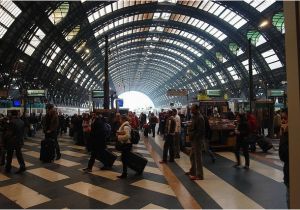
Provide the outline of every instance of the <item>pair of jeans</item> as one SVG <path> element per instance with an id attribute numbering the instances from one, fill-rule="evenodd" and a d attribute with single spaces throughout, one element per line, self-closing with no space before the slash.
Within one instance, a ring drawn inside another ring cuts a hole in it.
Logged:
<path id="1" fill-rule="evenodd" d="M 163 150 L 163 161 L 167 162 L 167 161 L 168 151 L 169 153 L 169 161 L 174 161 L 174 135 L 172 135 L 168 134 L 167 136 L 166 134 Z"/>

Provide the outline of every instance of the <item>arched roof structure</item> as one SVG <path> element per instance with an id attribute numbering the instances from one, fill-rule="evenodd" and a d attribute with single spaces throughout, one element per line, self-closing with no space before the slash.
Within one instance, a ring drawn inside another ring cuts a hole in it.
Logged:
<path id="1" fill-rule="evenodd" d="M 264 88 L 278 88 L 285 79 L 284 30 L 283 2 L 270 0 L 266 1 L 255 0 L 237 1 L 179 1 L 175 0 L 141 1 L 118 1 L 25 2 L 1 1 L 0 9 L 3 15 L 0 25 L 0 71 L 0 85 L 6 88 L 24 90 L 30 88 L 47 88 L 50 100 L 59 103 L 78 105 L 84 104 L 89 98 L 89 92 L 93 89 L 101 89 L 104 81 L 104 36 L 109 35 L 109 62 L 110 88 L 119 94 L 129 90 L 138 90 L 149 96 L 158 107 L 172 102 L 185 102 L 185 98 L 166 96 L 166 91 L 171 88 L 187 88 L 191 97 L 195 96 L 199 90 L 210 88 L 220 88 L 226 90 L 229 96 L 238 97 L 242 94 L 247 95 L 248 85 L 248 39 L 251 39 L 252 46 L 254 81 L 257 94 Z M 265 27 L 260 27 L 261 22 L 267 20 L 271 23 Z"/>

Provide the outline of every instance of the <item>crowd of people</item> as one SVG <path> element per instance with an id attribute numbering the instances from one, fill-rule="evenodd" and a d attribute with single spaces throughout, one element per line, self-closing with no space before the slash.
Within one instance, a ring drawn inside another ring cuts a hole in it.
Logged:
<path id="1" fill-rule="evenodd" d="M 24 116 L 20 117 L 18 111 L 13 111 L 10 117 L 1 116 L 0 121 L 0 164 L 5 166 L 5 171 L 10 173 L 12 158 L 15 150 L 20 167 L 16 173 L 23 173 L 26 169 L 25 162 L 21 150 L 25 139 L 29 136 L 34 136 L 37 130 L 42 128 L 45 135 L 45 139 L 52 139 L 54 142 L 56 161 L 61 158 L 60 148 L 57 138 L 69 130 L 69 134 L 73 139 L 75 144 L 85 146 L 90 156 L 85 172 L 91 172 L 96 159 L 105 153 L 106 147 L 108 141 L 114 142 L 119 145 L 121 144 L 121 158 L 123 166 L 123 171 L 119 178 L 127 178 L 127 157 L 132 148 L 131 137 L 131 129 L 138 129 L 144 130 L 144 134 L 152 133 L 154 139 L 156 134 L 163 136 L 164 142 L 161 164 L 173 163 L 175 158 L 180 158 L 180 152 L 184 151 L 185 136 L 182 135 L 183 127 L 183 121 L 188 121 L 188 128 L 187 130 L 191 148 L 190 153 L 190 170 L 185 173 L 190 176 L 191 180 L 204 180 L 202 157 L 202 152 L 206 151 L 211 157 L 214 163 L 216 158 L 209 145 L 211 135 L 211 131 L 208 119 L 209 116 L 204 115 L 196 104 L 193 104 L 190 111 L 191 116 L 187 117 L 174 109 L 159 113 L 157 118 L 154 113 L 149 112 L 148 116 L 142 112 L 139 117 L 134 112 L 130 112 L 126 115 L 121 115 L 117 112 L 112 120 L 102 116 L 100 113 L 85 113 L 81 115 L 76 114 L 71 117 L 57 112 L 53 105 L 47 105 L 47 114 L 43 117 L 32 114 L 28 117 Z M 249 139 L 254 138 L 259 132 L 256 117 L 250 113 L 237 113 L 235 114 L 230 111 L 227 117 L 236 121 L 236 128 L 234 132 L 236 136 L 236 142 L 235 153 L 237 162 L 233 167 L 240 168 L 240 150 L 242 149 L 245 160 L 244 168 L 249 169 L 250 165 L 249 150 L 252 146 Z M 287 110 L 276 111 L 273 119 L 274 131 L 274 137 L 280 138 L 280 145 L 279 152 L 280 158 L 284 163 L 284 182 L 288 188 L 289 184 L 288 155 L 288 134 L 287 123 Z M 110 169 L 112 166 L 103 164 L 102 170 Z"/>

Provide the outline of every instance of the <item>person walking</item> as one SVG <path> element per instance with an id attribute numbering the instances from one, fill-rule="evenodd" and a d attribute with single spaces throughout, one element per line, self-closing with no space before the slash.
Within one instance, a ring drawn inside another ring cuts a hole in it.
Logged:
<path id="1" fill-rule="evenodd" d="M 119 177 L 118 175 L 117 177 L 122 179 L 127 178 L 127 167 L 128 155 L 130 152 L 132 148 L 132 145 L 130 140 L 131 136 L 131 128 L 130 124 L 126 115 L 122 115 L 121 118 L 121 125 L 117 132 L 117 140 L 118 142 L 121 146 L 121 158 L 123 169 L 122 173 Z"/>
<path id="2" fill-rule="evenodd" d="M 95 159 L 99 156 L 103 155 L 106 148 L 105 139 L 105 128 L 104 121 L 100 113 L 97 113 L 96 118 L 92 124 L 91 127 L 90 139 L 91 143 L 90 152 L 91 150 L 91 155 L 88 163 L 88 167 L 83 169 L 83 171 L 88 172 L 92 172 L 92 169 L 95 162 Z M 100 169 L 104 170 L 109 169 L 109 167 L 105 165 Z"/>
<path id="3" fill-rule="evenodd" d="M 173 116 L 173 112 L 169 110 L 168 115 L 166 122 L 165 139 L 163 150 L 163 159 L 159 162 L 162 164 L 167 163 L 168 151 L 169 153 L 169 162 L 174 162 L 174 138 L 176 126 L 176 122 Z"/>
<path id="4" fill-rule="evenodd" d="M 54 140 L 55 146 L 56 156 L 56 160 L 59 160 L 61 157 L 60 149 L 57 138 L 58 134 L 59 119 L 58 116 L 57 112 L 54 108 L 54 105 L 50 104 L 48 105 L 47 106 L 47 112 L 45 118 L 45 126 L 44 130 L 45 134 L 45 138 L 46 140 L 50 138 Z"/>
<path id="5" fill-rule="evenodd" d="M 237 117 L 237 121 L 238 123 L 237 128 L 235 132 L 237 136 L 236 146 L 235 150 L 235 154 L 237 161 L 237 163 L 233 166 L 237 169 L 240 165 L 240 150 L 242 147 L 243 151 L 243 154 L 245 158 L 245 164 L 244 169 L 249 169 L 250 160 L 249 157 L 249 150 L 248 152 L 249 145 L 247 141 L 247 137 L 249 136 L 249 127 L 245 114 L 239 114 Z"/>
<path id="6" fill-rule="evenodd" d="M 191 166 L 190 171 L 185 174 L 190 175 L 190 179 L 193 180 L 203 180 L 204 178 L 203 172 L 202 153 L 202 149 L 204 144 L 205 134 L 205 123 L 204 119 L 202 115 L 199 111 L 199 106 L 195 104 L 193 104 L 191 108 L 192 117 L 191 119 L 191 123 L 188 128 L 192 149 L 191 150 L 190 158 Z"/>
<path id="7" fill-rule="evenodd" d="M 18 116 L 18 112 L 13 110 L 11 120 L 7 123 L 7 128 L 4 135 L 5 146 L 7 151 L 6 162 L 5 170 L 8 174 L 11 170 L 11 165 L 14 151 L 16 151 L 16 155 L 18 162 L 20 166 L 18 171 L 16 173 L 18 174 L 24 172 L 26 169 L 25 164 L 21 150 L 22 147 L 24 142 L 23 143 L 24 133 L 24 123 Z"/>

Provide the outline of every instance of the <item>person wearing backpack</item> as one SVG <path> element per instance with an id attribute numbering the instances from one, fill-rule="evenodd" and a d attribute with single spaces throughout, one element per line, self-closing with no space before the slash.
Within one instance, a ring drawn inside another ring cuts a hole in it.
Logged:
<path id="1" fill-rule="evenodd" d="M 121 148 L 121 158 L 123 169 L 122 173 L 119 177 L 118 175 L 117 177 L 122 179 L 127 178 L 127 162 L 128 158 L 127 158 L 132 148 L 131 137 L 131 128 L 130 124 L 126 115 L 122 115 L 121 118 L 121 125 L 117 132 L 117 139 L 118 143 L 122 145 Z"/>

